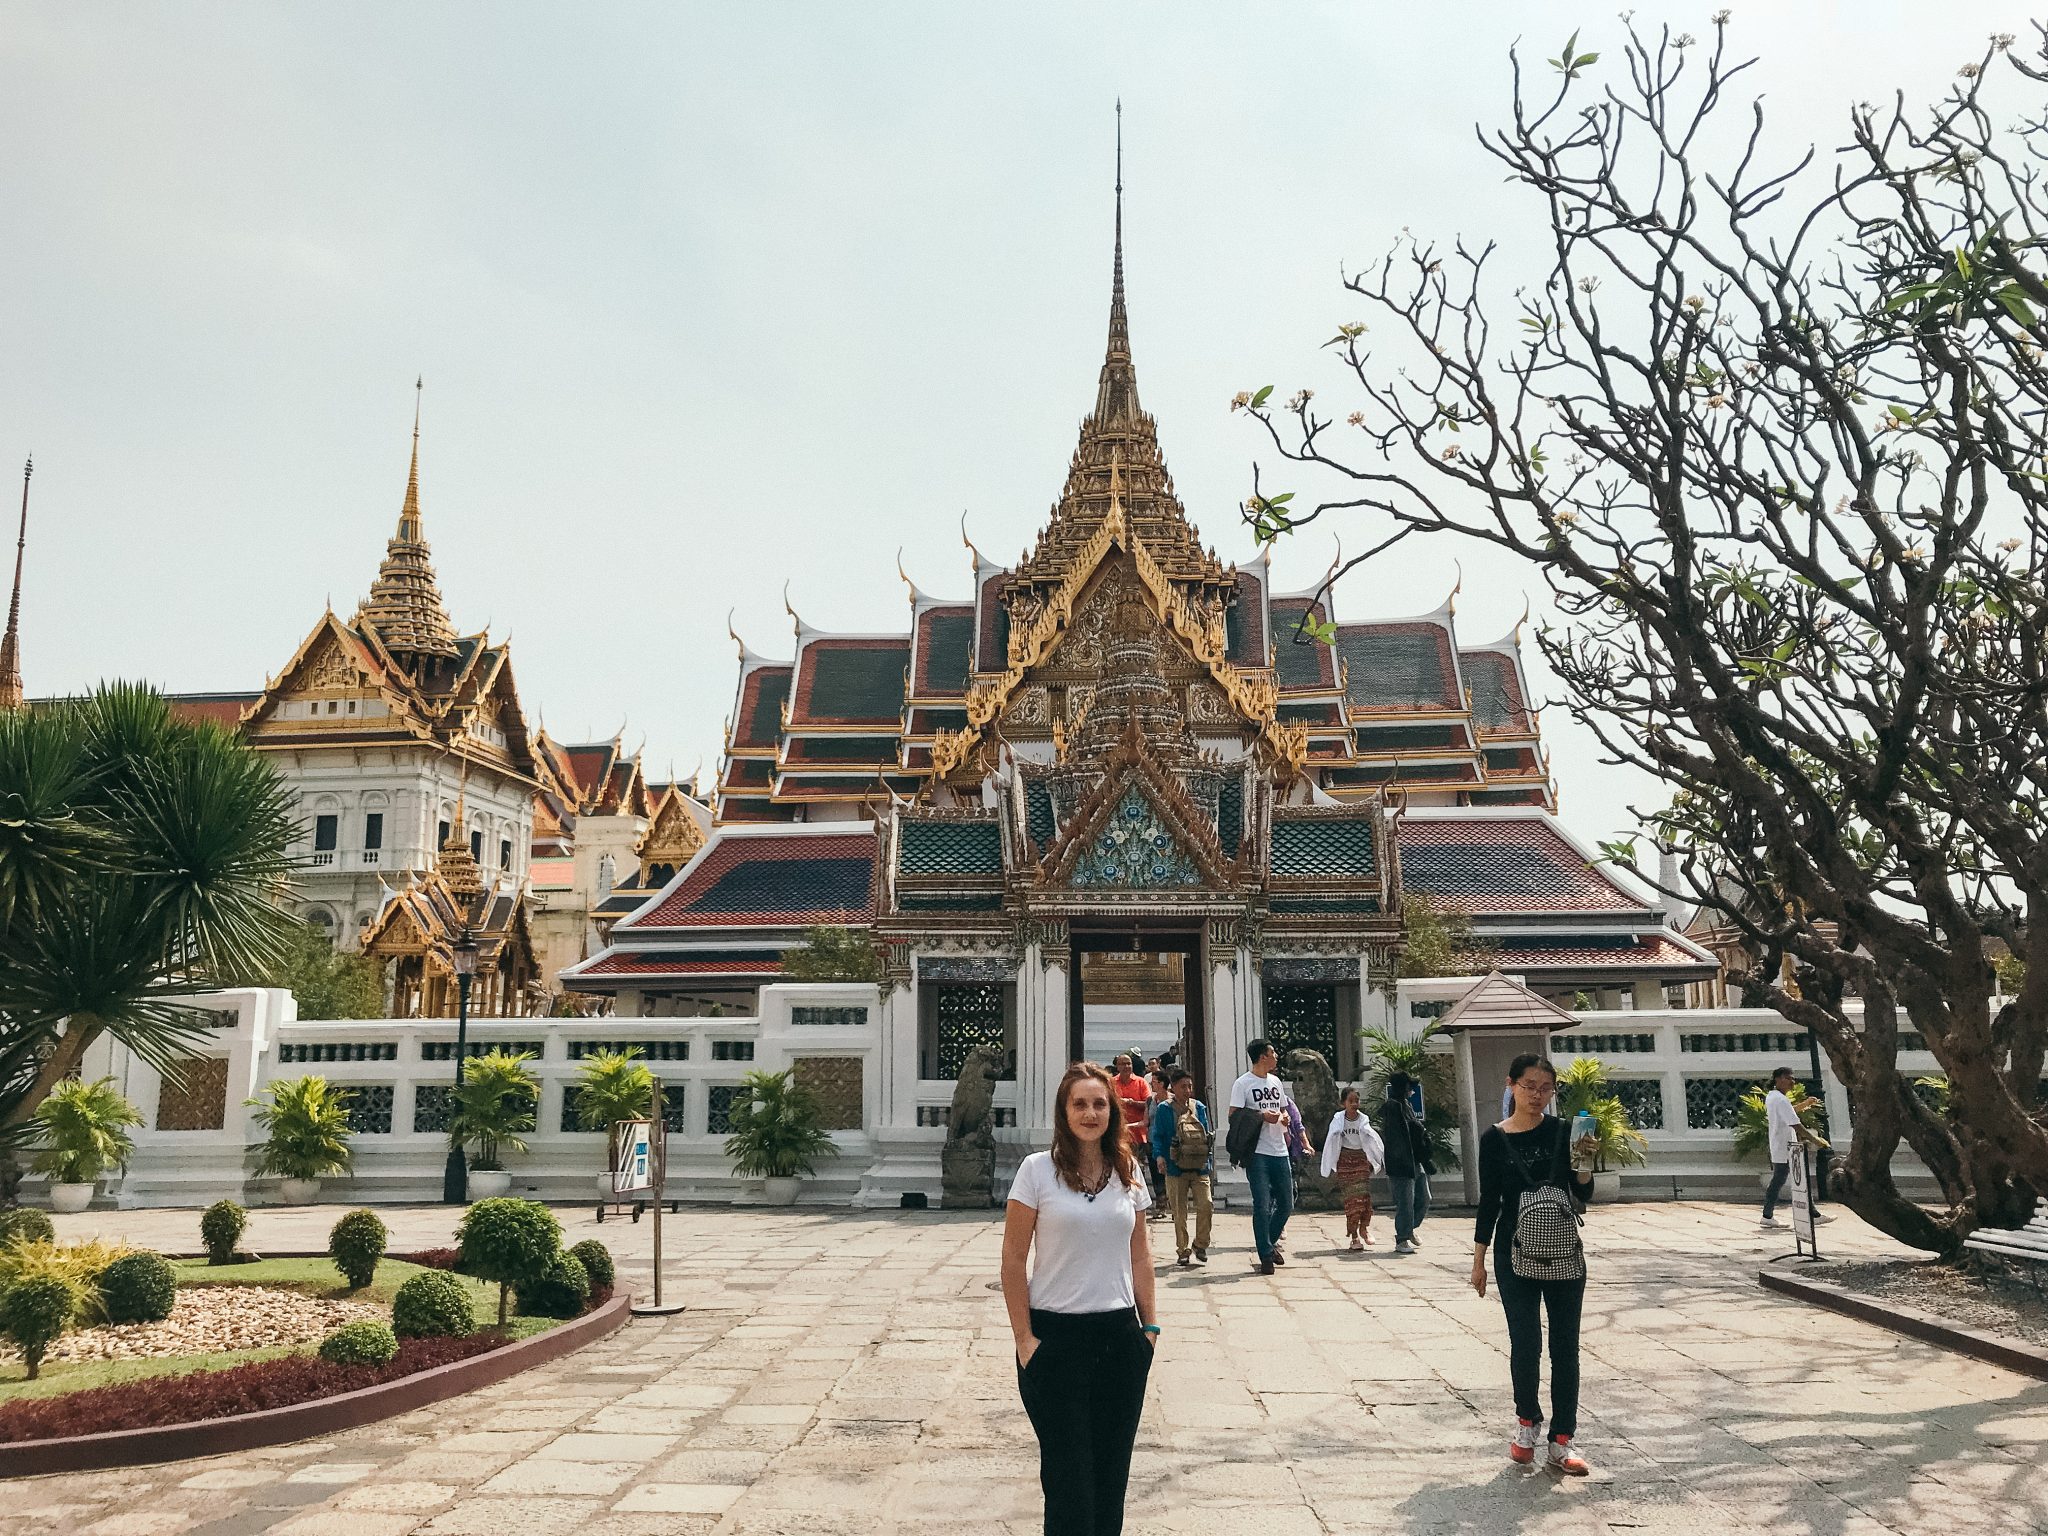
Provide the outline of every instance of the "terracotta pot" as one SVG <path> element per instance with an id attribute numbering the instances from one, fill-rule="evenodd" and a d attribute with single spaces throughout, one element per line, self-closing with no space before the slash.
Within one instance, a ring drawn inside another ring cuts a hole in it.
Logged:
<path id="1" fill-rule="evenodd" d="M 799 1177 L 771 1177 L 763 1179 L 763 1197 L 766 1204 L 778 1206 L 791 1206 L 796 1204 L 802 1181 Z"/>
<path id="2" fill-rule="evenodd" d="M 280 1190 L 285 1203 L 292 1205 L 308 1205 L 316 1202 L 322 1183 L 319 1179 L 282 1178 L 280 1182 Z"/>
<path id="3" fill-rule="evenodd" d="M 506 1196 L 509 1192 L 512 1183 L 509 1172 L 503 1170 L 471 1169 L 468 1175 L 468 1192 L 472 1201 Z"/>
<path id="4" fill-rule="evenodd" d="M 53 1182 L 49 1187 L 49 1195 L 52 1208 L 56 1213 L 73 1214 L 85 1211 L 90 1205 L 96 1191 L 96 1180 L 79 1183 Z"/>

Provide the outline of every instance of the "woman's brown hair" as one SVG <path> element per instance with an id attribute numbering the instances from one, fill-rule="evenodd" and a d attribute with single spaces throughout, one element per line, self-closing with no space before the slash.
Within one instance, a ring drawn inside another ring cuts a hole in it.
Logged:
<path id="1" fill-rule="evenodd" d="M 1080 1171 L 1081 1143 L 1069 1124 L 1066 1107 L 1073 1088 L 1084 1079 L 1096 1080 L 1108 1098 L 1109 1116 L 1103 1137 L 1103 1155 L 1125 1187 L 1133 1187 L 1137 1174 L 1130 1138 L 1126 1132 L 1123 1105 L 1117 1094 L 1111 1074 L 1103 1066 L 1089 1061 L 1071 1064 L 1057 1086 L 1053 1111 L 1054 1122 L 1051 1161 L 1060 1181 L 1075 1191 L 1082 1191 Z"/>

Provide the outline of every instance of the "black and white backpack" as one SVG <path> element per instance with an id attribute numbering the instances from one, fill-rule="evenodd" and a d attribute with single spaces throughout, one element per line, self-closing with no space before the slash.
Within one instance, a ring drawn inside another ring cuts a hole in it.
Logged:
<path id="1" fill-rule="evenodd" d="M 1519 1201 L 1511 1267 L 1516 1276 L 1531 1280 L 1576 1280 L 1586 1276 L 1580 1229 L 1583 1223 L 1574 1196 L 1555 1181 L 1556 1149 L 1544 1153 L 1533 1170 L 1529 1159 L 1509 1144 L 1527 1186 Z"/>

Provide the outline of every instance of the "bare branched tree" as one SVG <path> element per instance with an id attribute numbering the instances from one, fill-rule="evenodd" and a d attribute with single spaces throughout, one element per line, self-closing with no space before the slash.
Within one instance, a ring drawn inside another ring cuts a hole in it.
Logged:
<path id="1" fill-rule="evenodd" d="M 1844 147 L 1774 165 L 1761 103 L 1738 98 L 1724 12 L 1707 39 L 1634 30 L 1605 66 L 1574 42 L 1539 77 L 1516 60 L 1511 121 L 1480 139 L 1513 183 L 1542 200 L 1553 240 L 1525 287 L 1495 278 L 1512 252 L 1403 239 L 1379 264 L 1344 281 L 1370 315 L 1331 338 L 1359 408 L 1339 420 L 1303 390 L 1281 406 L 1267 388 L 1232 402 L 1262 424 L 1279 459 L 1330 494 L 1315 504 L 1255 485 L 1243 513 L 1263 542 L 1328 517 L 1370 515 L 1380 541 L 1361 561 L 1413 534 L 1463 535 L 1514 553 L 1544 574 L 1559 620 L 1538 635 L 1571 709 L 1616 760 L 1656 776 L 1670 800 L 1635 812 L 1640 831 L 1679 854 L 1681 892 L 1743 933 L 1759 961 L 1743 990 L 1816 1034 L 1851 1093 L 1857 1124 L 1838 1187 L 1860 1214 L 1912 1244 L 1951 1255 L 1978 1224 L 2018 1225 L 2048 1186 L 2048 1134 L 2039 1099 L 2048 1024 L 2048 684 L 2042 661 L 2048 638 L 2048 319 L 2048 27 L 2031 59 L 1999 35 L 1933 108 L 1856 106 Z M 1896 1065 L 1902 1028 L 1923 1037 L 1951 1087 L 1946 1111 L 1923 1100 Z M 1903 1198 L 1890 1167 L 1903 1140 L 1939 1180 L 1946 1211 Z M 1994 1018 L 1996 943 L 2026 960 L 2024 986 Z M 1633 866 L 1634 837 L 1604 846 Z M 1316 609 L 1296 641 L 1322 637 Z"/>

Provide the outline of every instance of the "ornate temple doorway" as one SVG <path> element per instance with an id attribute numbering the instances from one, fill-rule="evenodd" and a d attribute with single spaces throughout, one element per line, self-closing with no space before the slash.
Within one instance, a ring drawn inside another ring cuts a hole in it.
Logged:
<path id="1" fill-rule="evenodd" d="M 1109 1063 L 1120 1051 L 1140 1052 L 1154 1058 L 1169 1047 L 1196 1078 L 1196 1095 L 1206 1100 L 1210 1084 L 1209 1046 L 1203 982 L 1201 929 L 1160 930 L 1127 926 L 1084 928 L 1075 923 L 1070 930 L 1074 961 L 1069 970 L 1069 1059 Z"/>

